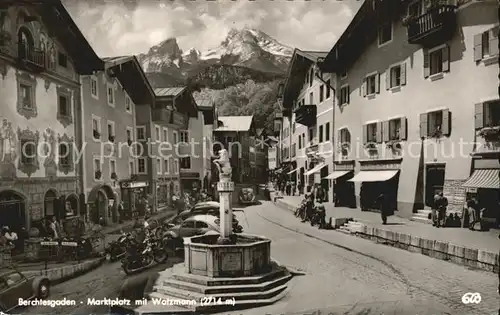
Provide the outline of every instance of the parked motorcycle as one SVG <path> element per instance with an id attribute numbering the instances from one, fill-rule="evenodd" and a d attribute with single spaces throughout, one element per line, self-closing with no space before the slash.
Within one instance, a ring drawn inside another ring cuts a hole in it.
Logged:
<path id="1" fill-rule="evenodd" d="M 129 235 L 124 233 L 117 239 L 117 240 L 112 242 L 105 248 L 106 260 L 109 261 L 115 261 L 121 258 L 126 254 L 126 250 L 128 242 L 128 239 Z"/>
<path id="2" fill-rule="evenodd" d="M 315 208 L 310 221 L 311 226 L 313 226 L 318 225 L 320 229 L 323 228 L 324 228 L 325 222 L 325 211 L 324 206 L 320 205 L 316 207 Z"/>
<path id="3" fill-rule="evenodd" d="M 143 242 L 139 242 L 135 239 L 128 237 L 128 245 L 127 245 L 125 258 L 122 259 L 122 268 L 127 275 L 139 272 L 152 266 L 155 262 L 160 263 L 164 263 L 168 258 L 168 256 L 163 243 L 154 238 L 147 236 Z"/>

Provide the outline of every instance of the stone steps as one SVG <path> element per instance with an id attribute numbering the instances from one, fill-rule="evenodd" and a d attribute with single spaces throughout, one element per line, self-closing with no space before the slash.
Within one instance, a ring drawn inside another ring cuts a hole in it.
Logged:
<path id="1" fill-rule="evenodd" d="M 209 286 L 183 281 L 179 281 L 173 278 L 170 278 L 163 281 L 163 285 L 169 287 L 201 293 L 206 295 L 210 295 L 234 292 L 260 292 L 265 291 L 271 288 L 287 283 L 291 279 L 292 275 L 290 274 L 280 275 L 280 272 L 275 274 L 276 277 L 260 283 L 254 284 L 221 285 L 217 286 Z"/>
<path id="2" fill-rule="evenodd" d="M 342 225 L 338 230 L 339 231 L 343 233 L 348 234 L 362 233 L 364 230 L 365 225 L 364 224 L 357 221 L 355 221 L 351 219 L 351 220 Z"/>
<path id="3" fill-rule="evenodd" d="M 416 214 L 415 212 L 412 217 L 409 219 L 412 221 L 428 224 L 432 224 L 433 223 L 431 219 L 429 219 L 430 214 L 431 216 L 432 210 L 430 209 L 421 209 L 423 210 L 418 210 Z M 448 210 L 446 215 L 458 213 L 459 216 L 461 216 L 461 211 L 457 210 Z"/>
<path id="4" fill-rule="evenodd" d="M 235 292 L 237 291 L 206 295 L 202 293 L 171 287 L 161 286 L 156 287 L 156 292 L 151 293 L 151 297 L 153 297 L 153 293 L 158 299 L 164 296 L 171 296 L 185 300 L 194 300 L 200 303 L 203 302 L 204 298 L 207 298 L 209 303 L 215 304 L 220 299 L 224 305 L 227 301 L 258 300 L 267 299 L 272 298 L 286 289 L 288 285 L 284 284 L 261 292 Z"/>

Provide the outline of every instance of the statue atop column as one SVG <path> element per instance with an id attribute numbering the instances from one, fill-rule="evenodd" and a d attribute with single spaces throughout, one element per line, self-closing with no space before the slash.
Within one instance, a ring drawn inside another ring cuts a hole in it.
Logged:
<path id="1" fill-rule="evenodd" d="M 232 172 L 232 170 L 229 159 L 229 155 L 226 149 L 222 149 L 218 151 L 218 157 L 213 162 L 216 166 L 218 170 L 219 174 L 220 177 L 231 178 Z"/>

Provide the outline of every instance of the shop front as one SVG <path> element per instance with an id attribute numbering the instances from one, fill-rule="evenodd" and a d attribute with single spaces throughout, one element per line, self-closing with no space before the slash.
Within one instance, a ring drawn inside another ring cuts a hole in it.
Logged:
<path id="1" fill-rule="evenodd" d="M 7 189 L 0 192 L 0 213 L 2 214 L 0 217 L 0 223 L 2 227 L 7 226 L 13 231 L 17 232 L 26 227 L 27 222 L 26 217 L 26 201 L 24 196 L 16 191 Z"/>
<path id="2" fill-rule="evenodd" d="M 399 181 L 399 177 L 402 159 L 393 159 L 389 160 L 368 160 L 360 161 L 360 171 L 352 178 L 347 181 L 360 183 L 360 201 L 359 203 L 362 211 L 379 211 L 380 207 L 378 203 L 379 198 L 382 194 L 389 207 L 389 215 L 394 214 L 394 210 L 397 210 L 397 202 Z"/>
<path id="3" fill-rule="evenodd" d="M 121 193 L 123 204 L 124 211 L 123 212 L 123 219 L 130 219 L 139 216 L 139 212 L 141 203 L 144 199 L 148 197 L 148 191 L 149 183 L 144 181 L 134 181 L 126 180 L 120 182 Z"/>
<path id="4" fill-rule="evenodd" d="M 331 185 L 333 188 L 333 201 L 336 207 L 343 207 L 356 208 L 355 186 L 354 182 L 349 181 L 354 177 L 355 160 L 346 160 L 344 161 L 334 161 L 334 168 L 333 172 L 329 174 L 325 179 L 331 181 Z"/>
<path id="5" fill-rule="evenodd" d="M 170 198 L 171 198 L 169 186 L 169 181 L 165 178 L 158 178 L 156 185 L 156 191 L 157 207 L 158 211 L 162 211 L 166 209 L 170 204 Z"/>
<path id="6" fill-rule="evenodd" d="M 180 175 L 181 190 L 184 192 L 187 192 L 191 194 L 195 194 L 199 193 L 201 186 L 200 174 L 196 172 L 181 172 Z"/>
<path id="7" fill-rule="evenodd" d="M 93 223 L 98 224 L 105 226 L 113 223 L 113 213 L 116 209 L 117 206 L 115 201 L 117 197 L 113 190 L 110 186 L 106 185 L 96 185 L 90 192 L 87 199 L 87 203 L 89 207 L 89 218 Z"/>
<path id="8" fill-rule="evenodd" d="M 315 184 L 321 184 L 320 182 L 315 180 L 316 176 L 314 175 L 323 173 L 326 176 L 328 172 L 328 166 L 326 163 L 322 162 L 315 161 L 311 161 L 310 163 L 309 161 L 309 170 L 304 173 L 306 188 L 306 192 L 311 192 L 315 186 Z M 326 174 L 324 170 L 322 169 L 326 168 Z"/>
<path id="9" fill-rule="evenodd" d="M 484 209 L 482 216 L 496 228 L 500 226 L 500 213 L 499 209 L 500 201 L 499 195 L 500 183 L 500 163 L 497 157 L 475 157 L 473 160 L 473 170 L 472 174 L 463 185 L 466 191 L 467 197 L 470 198 L 475 197 L 479 203 L 479 208 Z"/>

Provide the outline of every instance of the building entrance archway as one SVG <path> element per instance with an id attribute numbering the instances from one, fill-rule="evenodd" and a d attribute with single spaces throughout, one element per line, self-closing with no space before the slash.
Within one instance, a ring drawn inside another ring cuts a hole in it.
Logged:
<path id="1" fill-rule="evenodd" d="M 7 226 L 13 231 L 18 233 L 22 229 L 20 228 L 26 227 L 26 203 L 24 197 L 18 193 L 12 190 L 6 190 L 0 192 L 0 226 Z"/>

